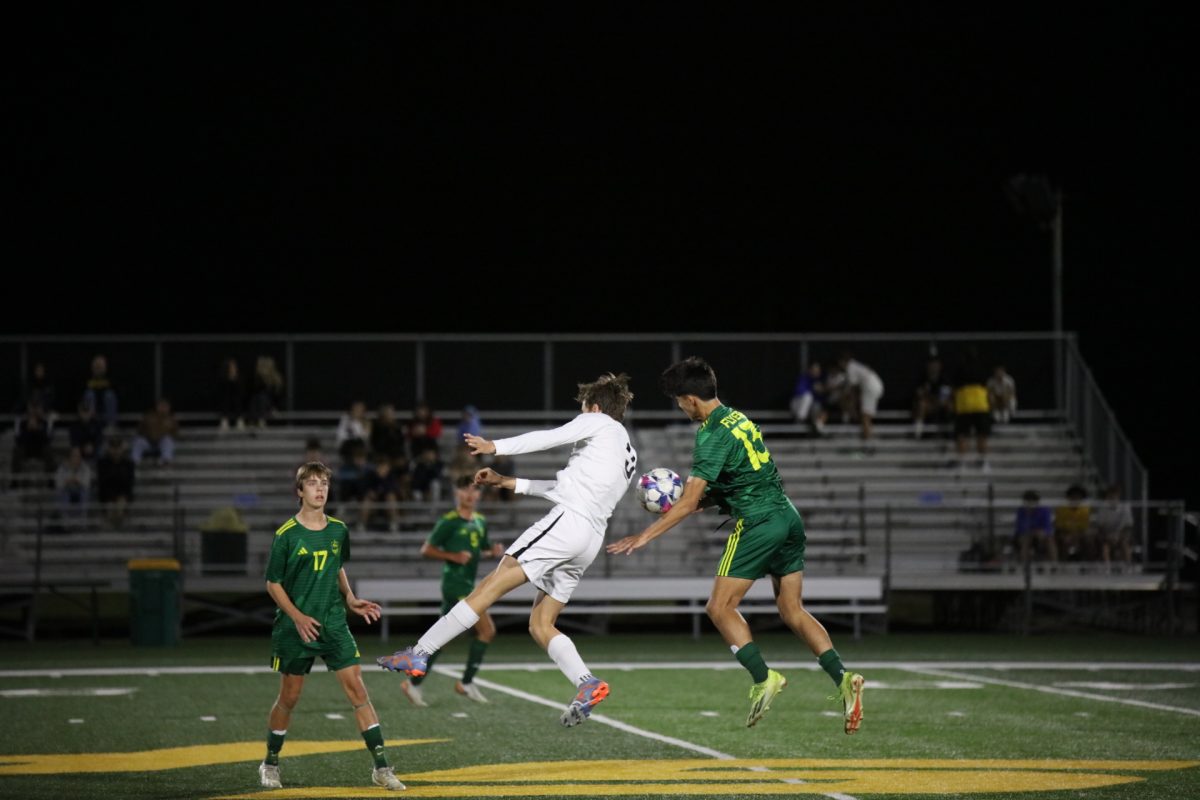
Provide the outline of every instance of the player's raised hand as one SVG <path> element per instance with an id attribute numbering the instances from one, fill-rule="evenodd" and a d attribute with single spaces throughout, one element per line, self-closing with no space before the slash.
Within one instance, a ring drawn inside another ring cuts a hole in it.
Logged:
<path id="1" fill-rule="evenodd" d="M 464 441 L 471 450 L 471 455 L 478 455 L 482 454 L 487 455 L 494 454 L 496 450 L 494 443 L 480 436 L 468 433 L 463 433 Z"/>
<path id="2" fill-rule="evenodd" d="M 652 540 L 647 538 L 640 534 L 625 537 L 605 547 L 608 554 L 629 554 L 636 550 L 642 548 Z"/>
<path id="3" fill-rule="evenodd" d="M 382 609 L 380 605 L 371 601 L 359 598 L 355 598 L 354 600 L 347 603 L 349 609 L 363 618 L 367 623 L 371 623 L 380 619 L 382 613 Z"/>
<path id="4" fill-rule="evenodd" d="M 484 468 L 477 471 L 474 477 L 474 483 L 478 485 L 492 486 L 496 486 L 500 485 L 504 477 L 490 468 Z"/>

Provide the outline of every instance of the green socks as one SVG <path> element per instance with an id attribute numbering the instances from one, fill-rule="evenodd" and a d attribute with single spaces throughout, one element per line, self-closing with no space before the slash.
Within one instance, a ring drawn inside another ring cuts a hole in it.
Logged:
<path id="1" fill-rule="evenodd" d="M 362 736 L 366 744 L 368 750 L 371 752 L 374 762 L 376 768 L 382 768 L 388 766 L 384 748 L 384 744 L 380 726 L 376 723 L 363 732 L 362 730 Z"/>
<path id="2" fill-rule="evenodd" d="M 818 661 L 823 670 L 828 674 L 835 684 L 840 687 L 842 678 L 846 671 L 836 650 L 831 648 L 823 653 L 818 657 Z"/>
<path id="3" fill-rule="evenodd" d="M 440 652 L 439 651 L 429 655 L 425 674 L 421 676 L 415 676 L 408 678 L 414 686 L 419 686 L 432 672 L 432 668 L 435 661 Z"/>
<path id="4" fill-rule="evenodd" d="M 265 764 L 279 766 L 279 754 L 283 746 L 287 730 L 279 732 L 269 730 L 267 740 L 267 753 L 264 759 Z"/>
<path id="5" fill-rule="evenodd" d="M 481 666 L 488 644 L 477 639 L 472 641 L 469 651 L 464 672 L 462 678 L 462 683 L 466 684 L 471 682 Z"/>
<path id="6" fill-rule="evenodd" d="M 768 676 L 768 668 L 758 647 L 753 641 L 735 651 L 735 657 L 750 673 L 755 683 L 760 683 L 766 680 Z"/>

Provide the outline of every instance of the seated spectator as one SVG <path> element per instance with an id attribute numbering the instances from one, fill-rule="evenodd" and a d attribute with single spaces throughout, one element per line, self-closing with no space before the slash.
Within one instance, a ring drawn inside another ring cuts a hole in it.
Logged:
<path id="1" fill-rule="evenodd" d="M 407 425 L 405 430 L 410 460 L 415 463 L 419 461 L 421 454 L 427 450 L 433 450 L 436 455 L 435 461 L 440 462 L 439 441 L 442 431 L 442 422 L 432 411 L 431 407 L 426 402 L 419 402 L 414 409 L 412 418 Z"/>
<path id="2" fill-rule="evenodd" d="M 812 361 L 807 368 L 798 376 L 790 404 L 791 411 L 796 423 L 809 425 L 814 435 L 823 436 L 828 415 L 825 405 L 826 401 L 826 385 L 822 367 L 819 361 Z"/>
<path id="3" fill-rule="evenodd" d="M 100 453 L 104 436 L 104 424 L 97 418 L 94 407 L 81 400 L 77 409 L 77 418 L 70 426 L 68 430 L 70 447 L 79 448 L 85 460 L 93 464 Z"/>
<path id="4" fill-rule="evenodd" d="M 111 432 L 118 425 L 118 397 L 112 381 L 108 375 L 108 369 L 106 357 L 100 353 L 93 357 L 91 364 L 91 374 L 85 385 L 82 400 L 90 405 L 95 409 L 107 431 Z"/>
<path id="5" fill-rule="evenodd" d="M 54 460 L 51 444 L 52 431 L 39 406 L 31 405 L 26 409 L 25 416 L 15 423 L 14 441 L 11 458 L 12 484 L 14 488 L 21 482 L 20 475 L 27 475 L 36 483 L 40 483 L 54 469 Z"/>
<path id="6" fill-rule="evenodd" d="M 442 495 L 442 483 L 444 472 L 444 465 L 435 449 L 425 448 L 414 461 L 411 472 L 410 487 L 413 499 L 423 501 L 439 502 Z"/>
<path id="7" fill-rule="evenodd" d="M 463 408 L 461 417 L 456 430 L 456 443 L 462 442 L 464 436 L 468 434 L 476 436 L 482 436 L 482 422 L 477 408 L 473 405 L 468 404 Z"/>
<path id="8" fill-rule="evenodd" d="M 262 429 L 277 413 L 284 393 L 284 380 L 277 367 L 274 358 L 267 356 L 259 356 L 256 361 L 255 373 L 252 379 L 252 384 L 247 411 L 247 422 Z"/>
<path id="9" fill-rule="evenodd" d="M 366 450 L 370 432 L 370 422 L 367 418 L 365 402 L 355 400 L 346 411 L 340 417 L 335 436 L 335 446 L 340 456 L 345 460 L 353 449 L 360 448 Z"/>
<path id="10" fill-rule="evenodd" d="M 222 364 L 221 376 L 218 383 L 217 398 L 217 405 L 219 417 L 219 431 L 224 432 L 229 430 L 232 424 L 236 426 L 237 430 L 243 430 L 245 426 L 245 404 L 244 389 L 240 375 L 238 363 L 235 358 L 228 358 Z"/>
<path id="11" fill-rule="evenodd" d="M 1101 556 L 1107 570 L 1111 570 L 1114 554 L 1119 565 L 1127 566 L 1132 563 L 1132 542 L 1133 518 L 1130 505 L 1120 500 L 1121 490 L 1120 484 L 1114 483 L 1105 488 L 1102 502 L 1091 510 L 1090 523 L 1093 530 L 1093 539 L 1099 543 Z"/>
<path id="12" fill-rule="evenodd" d="M 381 454 L 385 455 L 394 462 L 398 459 L 404 458 L 406 454 L 406 444 L 404 431 L 397 420 L 394 405 L 386 403 L 379 406 L 377 417 L 371 426 L 369 440 L 371 456 L 375 456 Z"/>
<path id="13" fill-rule="evenodd" d="M 1014 543 L 1019 553 L 1021 564 L 1028 564 L 1032 550 L 1036 550 L 1039 556 L 1044 555 L 1052 564 L 1058 561 L 1058 552 L 1050 509 L 1040 504 L 1040 497 L 1036 491 L 1028 490 L 1022 495 L 1022 505 L 1016 510 L 1014 532 Z"/>
<path id="14" fill-rule="evenodd" d="M 850 352 L 844 351 L 839 358 L 838 365 L 844 376 L 845 385 L 851 390 L 851 394 L 847 395 L 847 402 L 852 402 L 855 406 L 849 406 L 851 413 L 857 412 L 861 428 L 861 437 L 863 441 L 871 440 L 873 433 L 873 419 L 876 415 L 879 401 L 884 392 L 884 384 L 879 375 L 868 366 L 854 359 Z"/>
<path id="15" fill-rule="evenodd" d="M 363 479 L 363 494 L 360 515 L 360 530 L 365 531 L 370 525 L 373 504 L 382 502 L 386 510 L 388 521 L 388 530 L 393 533 L 399 531 L 399 515 L 398 502 L 404 495 L 404 488 L 402 484 L 402 476 L 396 474 L 393 468 L 391 459 L 384 453 L 375 454 L 374 468 L 367 471 Z"/>
<path id="16" fill-rule="evenodd" d="M 944 373 L 941 359 L 935 354 L 931 354 L 926 362 L 924 369 L 918 378 L 918 382 L 913 394 L 912 415 L 914 427 L 914 438 L 921 440 L 924 436 L 926 423 L 938 426 L 948 425 L 953 414 L 953 390 Z"/>
<path id="17" fill-rule="evenodd" d="M 140 465 L 143 459 L 148 455 L 156 459 L 157 466 L 170 466 L 174 459 L 175 441 L 179 428 L 178 423 L 172 411 L 170 401 L 166 398 L 160 398 L 154 408 L 144 413 L 138 427 L 138 432 L 133 441 L 131 453 L 133 462 Z"/>
<path id="18" fill-rule="evenodd" d="M 306 463 L 315 462 L 324 463 L 324 458 L 322 452 L 321 444 L 319 439 L 315 437 L 311 437 L 306 440 L 304 458 L 297 466 L 298 467 Z"/>
<path id="19" fill-rule="evenodd" d="M 1081 485 L 1075 484 L 1066 489 L 1066 503 L 1055 508 L 1054 515 L 1055 535 L 1059 552 L 1064 560 L 1088 561 L 1095 560 L 1096 554 L 1095 542 L 1090 535 L 1090 509 L 1084 502 L 1087 497 L 1087 492 Z"/>
<path id="20" fill-rule="evenodd" d="M 446 469 L 446 476 L 451 486 L 457 486 L 459 478 L 466 476 L 473 478 L 477 471 L 485 466 L 478 457 L 472 454 L 471 449 L 464 441 L 456 445 L 453 458 Z"/>
<path id="21" fill-rule="evenodd" d="M 986 383 L 987 377 L 976 350 L 972 345 L 963 360 L 958 366 L 953 377 L 954 426 L 959 469 L 965 468 L 970 439 L 974 435 L 979 468 L 985 472 L 991 471 L 988 460 L 988 441 L 990 436 L 992 419 L 990 413 Z"/>
<path id="22" fill-rule="evenodd" d="M 14 409 L 14 413 L 23 413 L 29 405 L 36 405 L 51 428 L 56 423 L 57 411 L 55 387 L 49 377 L 44 363 L 40 361 L 34 364 L 29 382 L 22 397 Z"/>
<path id="23" fill-rule="evenodd" d="M 124 439 L 119 436 L 111 436 L 97 461 L 96 468 L 97 498 L 102 506 L 109 526 L 115 530 L 120 529 L 125 522 L 128 510 L 128 504 L 132 502 L 135 479 L 135 468 Z"/>
<path id="24" fill-rule="evenodd" d="M 343 459 L 334 475 L 333 490 L 339 503 L 361 502 L 365 498 L 366 492 L 366 480 L 370 467 L 367 460 L 366 448 L 361 446 L 348 449 L 347 458 Z M 346 511 L 339 508 L 339 513 L 345 515 Z"/>
<path id="25" fill-rule="evenodd" d="M 92 478 L 91 468 L 83 458 L 81 451 L 77 448 L 72 448 L 67 458 L 59 467 L 55 476 L 55 486 L 60 510 L 64 521 L 74 521 L 80 524 L 85 522 L 89 503 Z"/>
<path id="26" fill-rule="evenodd" d="M 994 368 L 992 375 L 987 382 L 987 387 L 993 418 L 997 423 L 1008 423 L 1017 409 L 1017 399 L 1014 379 L 1007 373 L 1004 365 L 999 365 Z"/>

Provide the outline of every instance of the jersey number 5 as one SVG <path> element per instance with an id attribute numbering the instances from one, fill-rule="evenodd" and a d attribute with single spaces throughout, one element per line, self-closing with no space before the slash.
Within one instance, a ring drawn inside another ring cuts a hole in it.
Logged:
<path id="1" fill-rule="evenodd" d="M 738 424 L 735 428 L 731 429 L 731 433 L 742 442 L 747 452 L 752 468 L 756 471 L 760 470 L 764 464 L 770 460 L 770 454 L 763 444 L 761 431 L 748 419 Z"/>

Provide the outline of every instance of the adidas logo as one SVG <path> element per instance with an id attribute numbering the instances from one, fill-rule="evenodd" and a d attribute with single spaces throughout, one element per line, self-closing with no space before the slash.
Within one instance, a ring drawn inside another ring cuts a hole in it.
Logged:
<path id="1" fill-rule="evenodd" d="M 297 551 L 297 555 L 305 555 L 309 554 L 309 551 L 302 545 L 300 549 Z"/>

